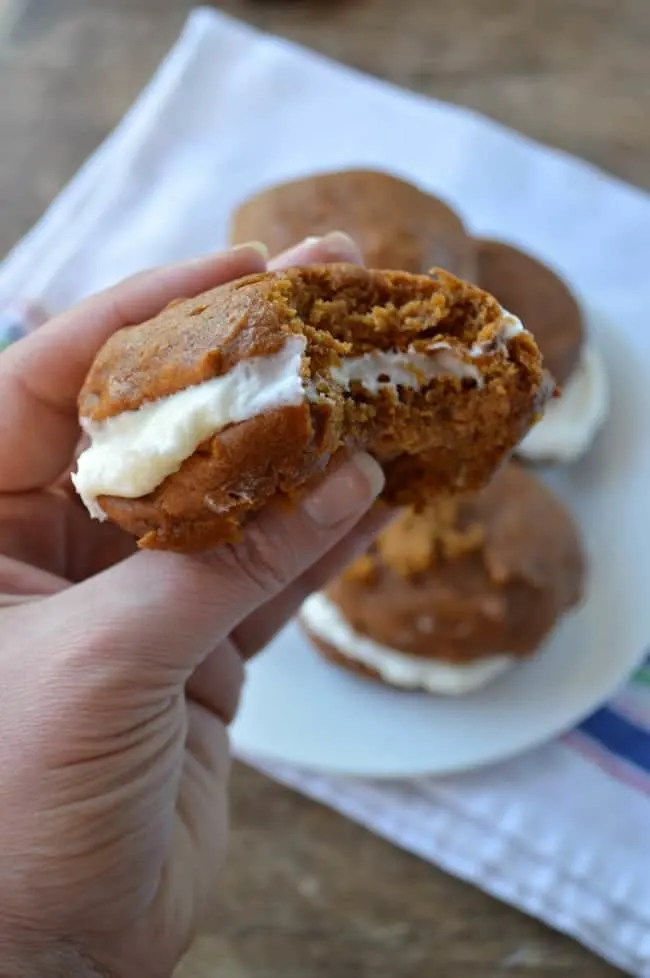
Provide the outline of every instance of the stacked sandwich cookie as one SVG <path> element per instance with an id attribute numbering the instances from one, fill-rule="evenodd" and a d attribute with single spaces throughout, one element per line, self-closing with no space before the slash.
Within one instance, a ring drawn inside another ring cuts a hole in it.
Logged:
<path id="1" fill-rule="evenodd" d="M 512 462 L 498 473 L 486 489 L 467 500 L 439 500 L 420 512 L 405 511 L 377 540 L 370 550 L 322 593 L 311 596 L 302 607 L 301 622 L 308 636 L 328 660 L 398 688 L 447 695 L 465 694 L 486 685 L 519 661 L 534 654 L 562 616 L 576 607 L 583 595 L 585 566 L 579 534 L 567 509 L 531 473 Z"/>

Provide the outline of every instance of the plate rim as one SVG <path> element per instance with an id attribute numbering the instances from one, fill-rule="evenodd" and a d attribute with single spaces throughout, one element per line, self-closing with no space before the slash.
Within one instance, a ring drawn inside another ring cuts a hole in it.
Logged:
<path id="1" fill-rule="evenodd" d="M 366 764 L 361 771 L 356 765 L 322 763 L 319 759 L 309 760 L 288 757 L 286 751 L 280 753 L 241 742 L 237 736 L 238 722 L 233 723 L 231 740 L 234 757 L 252 765 L 290 767 L 309 775 L 387 781 L 407 780 L 425 777 L 442 778 L 481 770 L 506 762 L 556 740 L 578 726 L 589 716 L 618 694 L 626 686 L 646 657 L 650 640 L 650 630 L 648 637 L 637 653 L 629 655 L 623 668 L 614 675 L 614 669 L 606 671 L 597 685 L 584 687 L 592 693 L 578 698 L 573 709 L 568 709 L 562 718 L 558 717 L 543 730 L 537 724 L 529 736 L 522 736 L 510 746 L 498 745 L 487 749 L 472 758 L 444 763 L 427 764 L 404 765 L 395 771 L 383 766 L 379 769 Z M 613 332 L 621 329 L 615 317 L 591 303 L 582 301 L 582 305 L 591 335 L 601 336 L 606 348 Z M 370 683 L 374 681 L 350 675 L 344 678 L 353 681 Z M 550 466 L 550 471 L 566 471 L 571 465 Z M 535 466 L 542 478 L 549 467 Z M 533 659 L 544 656 L 545 650 L 543 645 Z M 387 688 L 392 692 L 404 695 L 403 691 Z M 573 613 L 564 617 L 563 621 L 571 620 Z M 584 542 L 588 551 L 589 543 L 584 534 Z M 281 639 L 284 629 L 273 641 Z M 588 589 L 584 598 L 589 601 Z M 429 696 L 426 692 L 414 695 Z M 583 605 L 573 611 L 579 613 Z M 294 618 L 285 628 L 296 622 Z"/>

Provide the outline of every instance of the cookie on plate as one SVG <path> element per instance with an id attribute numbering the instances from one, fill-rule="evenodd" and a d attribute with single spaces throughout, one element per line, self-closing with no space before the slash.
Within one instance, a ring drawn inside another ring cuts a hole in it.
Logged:
<path id="1" fill-rule="evenodd" d="M 567 509 L 532 473 L 512 462 L 497 474 L 487 488 L 470 500 L 440 500 L 418 514 L 407 510 L 376 541 L 371 550 L 322 592 L 309 597 L 301 611 L 301 623 L 309 636 L 325 657 L 359 673 L 398 687 L 451 695 L 469 692 L 483 686 L 521 659 L 533 655 L 561 617 L 581 602 L 586 568 L 579 533 Z"/>
<path id="2" fill-rule="evenodd" d="M 141 547 L 184 551 L 211 547 L 237 538 L 242 522 L 271 499 L 298 497 L 326 467 L 337 451 L 368 450 L 385 466 L 387 501 L 417 503 L 433 494 L 473 491 L 483 485 L 541 414 L 552 390 L 533 337 L 488 294 L 442 271 L 426 276 L 368 270 L 352 265 L 334 264 L 252 275 L 191 300 L 176 303 L 152 321 L 118 331 L 99 352 L 79 397 L 80 420 L 91 446 L 80 456 L 73 482 L 92 515 L 113 520 L 138 538 Z"/>
<path id="3" fill-rule="evenodd" d="M 544 419 L 519 446 L 518 453 L 522 458 L 537 462 L 570 462 L 580 457 L 589 447 L 607 415 L 609 402 L 607 377 L 601 354 L 588 333 L 580 305 L 567 286 L 551 269 L 518 249 L 497 241 L 481 239 L 478 243 L 478 280 L 480 285 L 495 296 L 504 306 L 524 321 L 535 337 L 547 367 L 561 390 L 561 396 L 549 408 Z"/>
<path id="4" fill-rule="evenodd" d="M 416 186 L 383 172 L 368 170 L 351 170 L 325 173 L 271 187 L 244 202 L 234 214 L 230 236 L 234 245 L 253 240 L 262 240 L 275 255 L 307 237 L 322 235 L 335 230 L 345 231 L 360 244 L 367 267 L 423 273 L 433 266 L 441 267 L 472 282 L 476 275 L 475 246 L 458 215 L 442 201 L 419 190 Z"/>

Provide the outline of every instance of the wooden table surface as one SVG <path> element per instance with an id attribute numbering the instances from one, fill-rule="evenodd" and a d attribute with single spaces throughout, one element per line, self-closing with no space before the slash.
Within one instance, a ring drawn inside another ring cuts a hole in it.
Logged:
<path id="1" fill-rule="evenodd" d="M 618 973 L 567 939 L 377 839 L 356 826 L 239 766 L 233 780 L 233 836 L 217 936 L 199 943 L 181 970 L 182 978 L 420 978 L 542 978 L 604 978 Z M 392 0 L 226 0 L 222 9 L 396 83 L 476 108 L 539 139 L 585 157 L 628 180 L 650 188 L 650 2 L 644 0 Z M 1 0 L 6 25 L 0 44 L 0 256 L 17 240 L 123 114 L 179 31 L 191 0 L 15 0 L 14 17 L 5 13 L 12 0 Z"/>

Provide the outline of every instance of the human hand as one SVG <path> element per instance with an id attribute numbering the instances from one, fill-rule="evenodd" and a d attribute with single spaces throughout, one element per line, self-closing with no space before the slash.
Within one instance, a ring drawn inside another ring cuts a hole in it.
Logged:
<path id="1" fill-rule="evenodd" d="M 249 523 L 242 542 L 204 555 L 140 552 L 116 526 L 92 522 L 68 485 L 80 436 L 75 399 L 95 353 L 114 330 L 150 318 L 175 297 L 195 295 L 222 282 L 266 268 L 260 251 L 247 246 L 227 254 L 140 275 L 68 312 L 0 355 L 0 840 L 0 976 L 109 975 L 113 978 L 167 978 L 211 907 L 225 845 L 229 764 L 226 727 L 235 714 L 243 679 L 243 661 L 262 648 L 307 596 L 366 546 L 383 521 L 371 508 L 383 482 L 380 468 L 365 454 L 343 462 L 291 512 L 269 507 Z M 306 243 L 272 263 L 279 265 L 362 259 L 350 239 L 336 235 Z"/>

